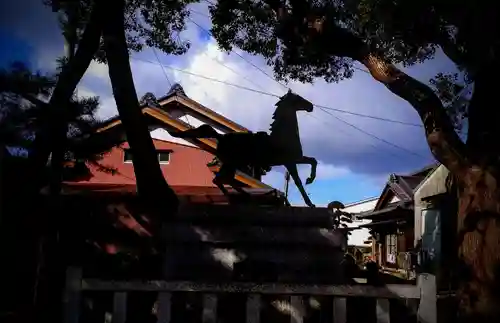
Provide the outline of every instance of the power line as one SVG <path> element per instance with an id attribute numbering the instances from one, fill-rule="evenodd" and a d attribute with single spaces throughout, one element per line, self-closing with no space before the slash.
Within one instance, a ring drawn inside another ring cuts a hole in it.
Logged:
<path id="1" fill-rule="evenodd" d="M 336 119 L 341 122 L 357 130 L 378 140 L 394 147 L 400 149 L 409 153 L 417 156 L 424 157 L 393 143 L 386 140 L 368 132 L 330 113 L 328 110 L 331 110 L 341 112 L 346 112 L 343 110 L 316 105 L 315 105 L 323 111 Z M 250 61 L 245 58 L 241 55 L 235 51 L 231 51 L 235 54 L 244 60 L 252 66 L 257 69 L 269 78 L 277 83 L 286 89 L 288 89 L 288 87 L 276 80 L 263 70 Z M 387 119 L 379 117 L 373 116 L 369 116 L 369 118 L 377 120 L 389 121 L 395 123 L 407 125 L 417 127 L 423 127 L 422 125 Z M 212 33 L 188 17 L 189 20 L 199 28 L 210 36 L 213 37 Z M 366 117 L 365 115 L 358 113 L 348 113 L 350 114 L 359 116 Z M 369 73 L 369 72 L 357 67 L 353 66 L 353 68 L 360 70 L 364 72 Z"/>
<path id="2" fill-rule="evenodd" d="M 256 90 L 254 89 L 239 85 L 229 82 L 220 80 L 202 75 L 184 70 L 167 65 L 163 65 L 167 68 L 183 73 L 215 82 L 253 92 L 264 95 L 272 96 L 280 99 L 280 96 L 270 93 L 263 91 Z M 388 141 L 373 134 L 362 129 L 357 126 L 350 123 L 336 116 L 331 113 L 326 109 L 320 107 L 323 111 L 336 119 L 341 122 L 373 138 L 391 146 L 416 156 L 426 158 L 418 154 L 398 145 Z M 147 62 L 153 64 L 159 64 L 149 60 L 132 57 L 134 59 Z M 388 121 L 387 119 L 383 121 Z"/>
<path id="3" fill-rule="evenodd" d="M 323 110 L 330 110 L 338 112 L 352 115 L 360 117 L 368 118 L 381 121 L 394 123 L 409 126 L 421 128 L 425 127 L 421 124 L 419 124 L 408 122 L 392 119 L 363 114 L 345 110 L 330 107 L 314 104 L 314 106 L 319 108 Z"/>
<path id="4" fill-rule="evenodd" d="M 334 115 L 327 110 L 323 110 L 323 111 L 336 119 L 341 122 L 365 134 L 389 145 L 395 148 L 399 149 L 408 153 L 422 158 L 427 159 L 427 158 L 410 150 L 379 137 L 371 133 L 366 131 L 361 128 L 342 119 Z"/>
<path id="5" fill-rule="evenodd" d="M 167 65 L 162 65 L 165 67 L 175 71 L 193 76 L 201 78 L 218 83 L 224 84 L 230 86 L 249 91 L 264 95 L 280 98 L 280 96 L 267 92 L 254 89 L 236 84 L 229 82 L 220 80 L 210 77 L 195 73 Z M 134 57 L 130 57 L 133 59 L 157 65 L 158 63 L 146 59 Z"/>
<path id="6" fill-rule="evenodd" d="M 172 84 L 164 68 L 163 64 L 161 64 L 161 62 L 157 53 L 154 47 L 152 47 L 153 52 L 158 62 L 161 67 L 163 73 L 168 82 L 170 87 L 172 87 Z"/>
<path id="7" fill-rule="evenodd" d="M 324 106 L 315 104 L 316 107 L 320 108 L 353 115 L 372 119 L 376 120 L 390 122 L 410 126 L 422 128 L 424 125 L 407 122 L 385 118 L 363 114 Z M 270 79 L 279 84 L 287 90 L 289 88 L 275 79 L 259 67 L 235 51 L 231 51 L 252 66 L 257 69 Z M 209 31 L 188 17 L 189 20 L 199 28 L 210 36 L 213 37 L 210 31 Z M 219 61 L 215 61 L 219 64 L 229 69 L 243 78 L 248 80 L 246 77 L 242 76 L 237 72 L 236 72 Z M 357 67 L 353 66 L 353 68 L 357 69 L 364 72 L 369 73 L 369 72 Z M 208 16 L 196 11 L 190 10 L 201 15 Z M 262 88 L 258 84 L 257 87 Z M 252 84 L 257 85 L 252 82 Z"/>
<path id="8" fill-rule="evenodd" d="M 307 114 L 307 116 L 309 116 L 313 118 L 319 122 L 331 127 L 332 126 L 323 119 L 321 119 L 311 114 Z M 387 153 L 399 159 L 402 159 L 402 156 L 397 154 L 390 150 L 386 150 Z M 366 143 L 366 144 L 371 147 L 375 149 L 375 151 L 379 152 L 380 150 L 380 148 L 376 146 L 376 145 L 369 142 Z M 348 136 L 351 136 L 346 131 L 340 128 L 336 128 L 335 130 L 337 133 L 337 131 L 344 134 Z"/>
<path id="9" fill-rule="evenodd" d="M 275 79 L 262 69 L 249 60 L 245 58 L 245 57 L 233 50 L 232 49 L 232 53 L 233 53 L 242 59 L 250 65 L 258 70 L 270 79 L 285 88 L 285 90 L 288 90 L 288 87 Z M 197 23 L 189 17 L 187 18 L 200 29 L 206 33 L 211 37 L 213 37 L 213 34 L 208 30 L 203 27 Z"/>
<path id="10" fill-rule="evenodd" d="M 260 94 L 273 97 L 279 98 L 282 96 L 261 90 L 258 90 L 244 86 L 225 81 L 199 74 L 177 68 L 167 65 L 162 65 L 165 67 L 175 71 L 201 78 L 218 83 L 224 84 L 230 86 Z M 413 123 L 407 122 L 391 119 L 370 115 L 360 113 L 352 112 L 351 111 L 314 104 L 314 106 L 320 108 L 320 109 L 336 111 L 337 112 L 375 120 L 393 123 L 422 128 L 424 126 Z M 157 63 L 147 59 L 132 57 L 132 59 L 147 62 L 153 64 L 157 64 Z M 218 62 L 222 65 L 224 63 Z"/>

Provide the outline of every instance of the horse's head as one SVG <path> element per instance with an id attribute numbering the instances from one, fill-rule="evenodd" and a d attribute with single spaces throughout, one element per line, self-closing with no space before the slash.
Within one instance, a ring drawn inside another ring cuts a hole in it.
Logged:
<path id="1" fill-rule="evenodd" d="M 294 93 L 290 90 L 285 94 L 285 95 L 280 98 L 276 105 L 278 106 L 282 105 L 288 107 L 286 108 L 292 109 L 295 111 L 303 111 L 312 112 L 314 107 L 312 103 L 299 95 Z"/>

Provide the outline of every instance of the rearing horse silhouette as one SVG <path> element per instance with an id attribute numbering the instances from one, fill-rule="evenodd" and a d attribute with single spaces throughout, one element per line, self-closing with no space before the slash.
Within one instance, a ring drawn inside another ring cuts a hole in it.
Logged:
<path id="1" fill-rule="evenodd" d="M 237 170 L 249 165 L 256 167 L 268 168 L 273 166 L 284 165 L 287 169 L 308 206 L 314 207 L 303 186 L 297 170 L 297 164 L 311 164 L 311 170 L 310 177 L 306 179 L 306 184 L 311 184 L 316 177 L 317 159 L 310 157 L 304 156 L 300 139 L 296 111 L 302 111 L 313 112 L 313 104 L 300 96 L 289 91 L 276 103 L 277 107 L 273 115 L 274 120 L 271 125 L 270 134 L 263 132 L 243 132 L 220 134 L 208 125 L 203 125 L 197 128 L 184 131 L 170 133 L 173 137 L 186 138 L 213 138 L 217 140 L 216 156 L 222 164 L 213 181 L 225 195 L 229 194 L 223 184 L 232 185 L 239 193 L 249 194 L 234 184 L 234 177 Z"/>

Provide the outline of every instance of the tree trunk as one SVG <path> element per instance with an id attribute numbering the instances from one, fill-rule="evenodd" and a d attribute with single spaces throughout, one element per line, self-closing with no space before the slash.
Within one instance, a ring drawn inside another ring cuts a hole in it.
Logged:
<path id="1" fill-rule="evenodd" d="M 458 241 L 459 313 L 461 322 L 500 322 L 500 291 L 500 196 L 497 141 L 498 127 L 495 122 L 499 118 L 494 118 L 497 111 L 485 113 L 485 109 L 493 109 L 490 105 L 494 88 L 491 78 L 483 80 L 485 89 L 477 88 L 483 81 L 476 85 L 475 92 L 484 99 L 473 99 L 471 106 L 471 128 L 469 134 L 471 140 L 466 147 L 458 138 L 439 100 L 433 97 L 432 90 L 372 54 L 361 60 L 373 76 L 395 94 L 408 101 L 420 115 L 426 129 L 427 139 L 433 155 L 455 175 L 458 181 L 458 212 L 457 217 Z M 487 93 L 482 96 L 482 90 Z"/>
<path id="2" fill-rule="evenodd" d="M 130 67 L 128 51 L 126 43 L 124 27 L 124 0 L 109 0 L 108 14 L 103 32 L 104 38 L 104 45 L 109 67 L 109 73 L 115 99 L 122 123 L 125 129 L 127 140 L 131 147 L 134 170 L 136 176 L 137 190 L 140 196 L 145 199 L 145 205 L 153 208 L 155 212 L 159 212 L 163 216 L 170 216 L 176 212 L 178 204 L 177 196 L 168 185 L 161 170 L 154 145 L 147 126 L 145 118 L 140 109 Z"/>
<path id="3" fill-rule="evenodd" d="M 325 23 L 327 16 L 309 22 L 311 34 L 319 35 L 324 42 L 333 43 L 335 47 L 327 48 L 332 55 L 349 57 L 364 64 L 375 79 L 385 85 L 391 92 L 409 102 L 419 115 L 425 127 L 427 141 L 434 157 L 446 167 L 456 180 L 458 202 L 457 227 L 458 231 L 459 291 L 459 300 L 460 318 L 462 322 L 500 322 L 500 252 L 500 152 L 500 127 L 497 122 L 500 118 L 500 109 L 491 105 L 496 102 L 497 84 L 494 80 L 500 70 L 500 63 L 488 64 L 476 78 L 474 94 L 469 110 L 469 138 L 466 146 L 458 137 L 440 100 L 429 87 L 412 78 L 368 49 L 359 38 L 332 23 Z M 268 0 L 267 2 L 276 13 L 279 21 L 285 21 L 288 15 L 280 0 Z"/>
<path id="4" fill-rule="evenodd" d="M 37 180 L 44 171 L 50 152 L 52 151 L 49 182 L 50 186 L 50 203 L 49 214 L 45 215 L 46 225 L 39 244 L 43 245 L 38 260 L 43 264 L 38 274 L 36 288 L 36 315 L 46 321 L 57 321 L 61 312 L 60 307 L 61 293 L 64 287 L 64 278 L 66 263 L 66 255 L 60 240 L 60 226 L 64 219 L 60 205 L 59 195 L 61 188 L 62 174 L 68 127 L 68 104 L 77 86 L 90 64 L 99 45 L 102 28 L 103 12 L 103 6 L 95 4 L 89 22 L 83 34 L 77 50 L 72 52 L 73 44 L 69 44 L 68 61 L 63 67 L 58 79 L 57 85 L 47 106 L 48 112 L 40 123 L 42 128 L 36 135 L 33 145 L 33 150 L 29 153 L 30 163 L 30 175 L 27 180 L 35 180 L 30 186 L 30 194 L 34 197 L 38 195 L 42 181 Z M 28 212 L 35 213 L 35 209 Z"/>
<path id="5" fill-rule="evenodd" d="M 458 265 L 460 313 L 463 322 L 500 322 L 500 294 L 499 290 L 500 284 L 500 189 L 498 182 L 491 173 L 473 165 L 468 171 L 459 190 L 458 222 L 459 238 Z"/>
<path id="6" fill-rule="evenodd" d="M 40 121 L 42 129 L 36 134 L 32 149 L 29 154 L 30 164 L 30 173 L 29 180 L 37 179 L 43 172 L 52 148 L 59 147 L 63 144 L 61 140 L 66 137 L 66 113 L 67 105 L 81 79 L 88 68 L 99 46 L 103 14 L 103 6 L 95 4 L 89 22 L 83 34 L 77 50 L 74 56 L 63 69 L 59 76 L 57 85 L 51 98 L 48 106 L 49 110 L 44 119 Z M 40 184 L 38 181 L 33 185 L 35 190 L 38 190 Z"/>
<path id="7" fill-rule="evenodd" d="M 500 118 L 500 110 L 491 105 L 497 100 L 497 82 L 493 81 L 500 70 L 500 62 L 494 61 L 486 64 L 476 75 L 474 82 L 474 92 L 469 107 L 469 125 L 467 143 L 467 152 L 473 166 L 469 168 L 458 193 L 459 197 L 458 225 L 459 235 L 459 253 L 458 258 L 462 285 L 460 291 L 461 310 L 465 316 L 477 320 L 500 322 L 500 294 L 499 290 L 500 284 L 500 189 L 499 185 L 500 177 L 499 173 L 500 143 L 500 128 L 497 123 Z"/>

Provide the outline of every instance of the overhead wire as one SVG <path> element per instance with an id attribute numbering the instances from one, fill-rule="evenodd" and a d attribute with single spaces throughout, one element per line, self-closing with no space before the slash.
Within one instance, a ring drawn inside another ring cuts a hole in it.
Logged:
<path id="1" fill-rule="evenodd" d="M 231 52 L 233 53 L 245 61 L 245 62 L 258 70 L 268 78 L 280 85 L 286 90 L 288 90 L 288 87 L 280 82 L 276 80 L 261 68 L 259 67 L 239 53 L 233 50 Z M 213 34 L 208 30 L 193 20 L 188 16 L 187 19 L 193 23 L 195 25 L 201 30 L 211 37 L 213 37 Z"/>
<path id="2" fill-rule="evenodd" d="M 264 95 L 280 98 L 281 96 L 267 92 L 254 89 L 218 79 L 195 73 L 178 68 L 167 65 L 163 66 L 167 68 L 178 72 L 212 81 L 218 83 L 223 84 L 244 90 Z M 427 158 L 421 155 L 411 151 L 403 147 L 386 140 L 364 130 L 359 127 L 348 122 L 334 115 L 326 109 L 324 112 L 335 118 L 337 120 L 344 124 L 373 138 L 386 144 L 410 154 L 423 158 Z M 133 59 L 150 63 L 155 65 L 159 63 L 153 61 L 141 58 L 131 57 Z M 382 118 L 385 121 L 394 121 L 392 120 L 386 120 Z"/>
<path id="3" fill-rule="evenodd" d="M 151 47 L 156 58 L 161 67 L 163 73 L 170 86 L 171 87 L 172 87 L 172 83 L 169 78 L 164 68 L 163 64 L 161 64 L 161 62 L 155 48 L 153 47 Z"/>
<path id="4" fill-rule="evenodd" d="M 360 117 L 368 118 L 376 120 L 394 123 L 415 127 L 423 128 L 423 125 L 414 123 L 397 120 L 380 117 L 339 109 L 316 104 L 313 106 L 323 109 L 335 111 L 341 113 L 349 114 Z M 273 81 L 276 82 L 288 90 L 288 87 L 275 79 L 263 70 L 257 66 L 252 62 L 246 58 L 235 51 L 231 52 L 235 54 L 257 69 L 266 76 Z M 210 31 L 200 25 L 188 17 L 189 20 L 199 28 L 213 38 L 213 36 Z M 353 67 L 356 69 L 369 73 L 369 72 L 357 67 Z M 216 62 L 227 68 L 229 68 L 219 61 Z M 199 12 L 190 10 L 204 16 L 207 16 Z M 246 78 L 240 74 L 241 77 Z M 278 95 L 272 95 L 278 97 Z M 231 69 L 233 72 L 235 71 Z M 238 74 L 240 73 L 234 72 Z"/>
<path id="5" fill-rule="evenodd" d="M 359 113 L 354 113 L 349 111 L 332 108 L 320 105 L 314 104 L 314 106 L 318 107 L 324 112 L 333 117 L 340 122 L 360 132 L 384 143 L 393 147 L 414 155 L 424 158 L 423 156 L 398 145 L 362 129 L 361 128 L 334 115 L 327 110 L 331 110 L 339 112 L 347 113 L 361 117 L 365 117 L 381 121 L 385 121 L 416 127 L 423 127 L 422 125 L 414 124 L 412 123 L 394 120 L 373 116 L 369 116 Z M 257 69 L 267 77 L 279 84 L 284 88 L 289 89 L 285 85 L 275 79 L 259 67 L 235 51 L 231 51 Z M 189 20 L 194 24 L 201 30 L 211 37 L 214 35 L 208 30 L 188 17 Z M 354 67 L 355 68 L 368 73 L 370 73 L 362 69 Z"/>
<path id="6" fill-rule="evenodd" d="M 344 113 L 376 120 L 389 122 L 416 127 L 422 127 L 422 125 L 401 121 L 363 114 L 314 104 L 317 107 L 340 122 L 362 133 L 388 145 L 401 150 L 407 153 L 423 158 L 423 156 L 371 133 L 332 114 L 328 110 Z M 171 83 L 163 67 L 166 67 L 176 71 L 227 85 L 261 94 L 279 98 L 281 96 L 264 91 L 261 91 L 224 81 L 172 67 L 161 63 L 155 50 L 154 52 L 159 65 L 161 65 L 163 72 L 169 83 Z M 288 90 L 288 87 L 275 79 L 259 67 L 235 51 L 231 51 L 236 55 L 258 70 L 267 77 Z M 188 17 L 189 20 L 201 30 L 211 37 L 213 37 L 212 33 Z M 235 73 L 239 76 L 241 75 L 221 62 L 209 56 L 214 61 Z M 154 64 L 156 63 L 143 59 L 139 59 Z M 367 71 L 354 67 L 357 69 L 368 73 Z M 199 12 L 194 12 L 201 15 L 205 15 Z M 180 42 L 179 34 L 177 36 Z"/>
<path id="7" fill-rule="evenodd" d="M 331 127 L 331 124 L 327 122 L 323 119 L 321 119 L 312 114 L 308 114 L 306 115 L 329 127 Z M 399 159 L 403 159 L 403 157 L 402 156 L 397 154 L 391 150 L 386 150 L 387 153 Z M 375 151 L 379 152 L 380 148 L 374 144 L 370 142 L 366 142 L 367 145 L 375 149 Z M 350 135 L 348 132 L 340 128 L 335 128 L 336 133 L 337 131 L 342 133 L 349 137 Z M 323 130 L 323 128 L 320 129 Z"/>

